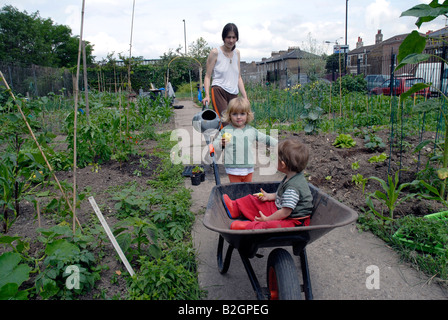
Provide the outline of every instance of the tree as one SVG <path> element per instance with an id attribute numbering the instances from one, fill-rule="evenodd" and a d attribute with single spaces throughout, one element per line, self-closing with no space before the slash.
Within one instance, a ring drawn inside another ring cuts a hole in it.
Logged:
<path id="1" fill-rule="evenodd" d="M 312 38 L 311 33 L 308 33 L 307 40 L 306 42 L 302 42 L 303 51 L 307 53 L 301 61 L 301 67 L 305 70 L 308 77 L 311 81 L 315 81 L 323 77 L 324 73 L 325 60 L 325 56 L 323 46 L 318 44 L 317 40 Z"/>
<path id="2" fill-rule="evenodd" d="M 326 69 L 328 73 L 335 73 L 339 72 L 340 61 L 340 54 L 334 53 L 336 54 L 329 55 L 326 60 L 326 62 L 325 69 Z"/>
<path id="3" fill-rule="evenodd" d="M 71 35 L 71 29 L 67 26 L 54 24 L 51 19 L 45 19 L 41 18 L 39 12 L 29 14 L 25 11 L 21 12 L 11 5 L 5 5 L 0 12 L 0 60 L 6 62 L 19 62 L 27 65 L 34 64 L 42 66 L 57 67 L 73 67 L 77 65 L 77 60 L 79 41 L 79 37 Z M 86 49 L 87 61 L 92 64 L 94 56 L 92 56 L 93 46 L 87 42 Z"/>
<path id="4" fill-rule="evenodd" d="M 203 61 L 205 62 L 212 48 L 208 47 L 208 43 L 201 37 L 196 40 L 196 42 L 192 42 L 189 47 L 189 55 L 197 59 L 202 63 Z"/>

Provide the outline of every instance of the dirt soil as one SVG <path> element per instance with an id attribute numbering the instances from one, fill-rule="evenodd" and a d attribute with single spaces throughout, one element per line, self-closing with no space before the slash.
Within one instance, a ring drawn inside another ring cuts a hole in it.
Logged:
<path id="1" fill-rule="evenodd" d="M 364 138 L 351 134 L 352 138 L 356 141 L 356 146 L 349 148 L 336 148 L 333 143 L 339 134 L 329 134 L 307 135 L 303 133 L 292 133 L 284 131 L 279 133 L 280 138 L 291 136 L 298 137 L 311 148 L 311 157 L 307 169 L 309 181 L 329 195 L 360 212 L 362 208 L 366 208 L 366 195 L 378 190 L 385 192 L 377 181 L 368 180 L 363 195 L 361 185 L 356 185 L 352 180 L 352 175 L 361 174 L 364 178 L 377 177 L 387 182 L 388 175 L 393 176 L 401 169 L 399 183 L 411 182 L 417 178 L 417 173 L 425 167 L 428 159 L 426 155 L 432 150 L 427 146 L 420 154 L 413 153 L 413 149 L 422 141 L 428 139 L 434 139 L 434 133 L 426 132 L 422 140 L 417 136 L 408 137 L 404 139 L 403 145 L 412 145 L 412 149 L 400 149 L 401 142 L 395 139 L 395 146 L 390 153 L 390 130 L 384 130 L 374 133 L 385 143 L 386 147 L 372 151 L 364 146 Z M 419 216 L 429 214 L 440 208 L 440 204 L 430 201 L 425 201 L 421 199 L 413 199 L 400 204 L 395 211 L 395 217 L 411 214 Z M 384 152 L 388 155 L 392 154 L 392 158 L 374 164 L 367 161 L 372 157 Z M 351 165 L 357 161 L 360 167 L 355 170 Z"/>
<path id="2" fill-rule="evenodd" d="M 367 160 L 380 152 L 373 153 L 364 147 L 363 139 L 355 136 L 356 146 L 349 149 L 339 149 L 332 146 L 337 134 L 329 134 L 307 135 L 300 133 L 281 131 L 278 137 L 298 136 L 311 148 L 311 158 L 307 170 L 310 183 L 320 188 L 331 196 L 360 212 L 365 205 L 365 195 L 361 192 L 361 188 L 352 182 L 352 175 L 358 173 L 365 177 L 375 176 L 385 180 L 390 170 L 392 174 L 397 171 L 401 159 L 402 168 L 410 168 L 402 174 L 402 182 L 411 182 L 415 177 L 417 166 L 417 155 L 407 152 L 400 156 L 395 149 L 389 166 L 389 160 L 376 164 L 370 164 Z M 113 161 L 99 166 L 97 173 L 92 166 L 77 170 L 77 182 L 79 193 L 88 186 L 91 191 L 88 195 L 93 195 L 110 225 L 114 225 L 114 204 L 108 189 L 123 185 L 129 182 L 136 181 L 144 186 L 158 164 L 157 158 L 152 156 L 152 151 L 155 146 L 155 141 L 143 141 L 141 147 L 144 151 L 145 157 L 151 160 L 151 165 L 147 170 L 143 170 L 139 164 L 140 155 L 131 157 L 128 162 L 121 164 Z M 111 245 L 106 253 L 104 262 L 110 269 L 103 271 L 101 279 L 93 292 L 81 299 L 93 299 L 102 290 L 106 292 L 106 297 L 110 298 L 117 294 L 124 297 L 126 290 L 125 280 L 119 276 L 118 283 L 111 284 L 111 278 L 119 271 L 125 271 L 123 266 L 117 259 L 114 250 Z M 36 239 L 38 223 L 36 213 L 32 205 L 24 202 L 21 207 L 21 214 L 8 233 L 10 235 L 18 235 L 31 240 Z M 432 213 L 435 205 L 431 202 L 413 200 L 400 205 L 397 209 L 397 215 L 415 214 L 422 215 Z M 86 197 L 77 211 L 78 218 L 83 223 L 93 215 L 93 211 Z M 41 218 L 41 227 L 50 227 L 59 222 L 50 219 L 49 215 L 43 214 Z M 60 181 L 66 180 L 72 184 L 73 172 L 58 172 L 57 176 Z M 366 193 L 378 190 L 378 182 L 369 181 L 366 186 Z M 380 132 L 376 134 L 388 145 L 389 132 Z M 411 137 L 406 140 L 415 146 L 419 142 L 417 137 Z M 171 130 L 175 127 L 174 118 L 171 123 L 160 130 Z M 351 168 L 351 163 L 358 161 L 360 166 L 356 171 Z M 31 253 L 41 249 L 38 244 L 32 244 Z M 421 159 L 420 168 L 424 166 L 426 160 Z M 140 170 L 141 175 L 137 176 L 134 170 Z M 389 155 L 389 150 L 379 150 L 386 151 Z"/>

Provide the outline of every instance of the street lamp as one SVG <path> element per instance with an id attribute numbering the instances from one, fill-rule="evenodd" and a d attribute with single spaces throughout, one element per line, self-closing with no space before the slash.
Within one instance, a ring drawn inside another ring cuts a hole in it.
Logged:
<path id="1" fill-rule="evenodd" d="M 186 38 L 186 24 L 185 19 L 183 19 L 184 25 L 184 33 L 185 49 L 185 55 L 187 55 L 187 51 Z"/>

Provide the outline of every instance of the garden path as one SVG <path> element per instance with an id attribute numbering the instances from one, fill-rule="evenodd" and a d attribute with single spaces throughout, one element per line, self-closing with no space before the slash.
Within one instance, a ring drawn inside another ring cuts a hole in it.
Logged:
<path id="1" fill-rule="evenodd" d="M 307 253 L 314 300 L 421 300 L 448 299 L 446 288 L 442 287 L 400 260 L 398 255 L 382 241 L 369 232 L 359 232 L 354 223 L 334 230 L 307 246 Z M 193 239 L 199 262 L 199 281 L 202 288 L 208 291 L 206 300 L 256 300 L 255 295 L 238 253 L 234 251 L 229 270 L 226 275 L 221 275 L 217 270 L 216 255 L 218 234 L 204 227 L 202 220 L 211 190 L 216 183 L 210 166 L 206 166 L 206 180 L 198 186 L 192 186 L 190 179 L 185 178 L 185 186 L 192 189 L 192 210 L 197 216 L 193 231 Z M 183 139 L 189 135 L 191 148 L 196 142 L 193 138 L 192 120 L 194 115 L 202 110 L 191 101 L 184 100 L 178 102 L 185 108 L 175 110 L 175 125 Z M 261 285 L 266 286 L 265 278 L 267 258 L 272 249 L 267 248 L 259 251 L 265 257 L 252 259 L 252 265 Z M 366 272 L 369 266 L 375 266 L 379 272 L 379 289 L 367 289 L 366 282 L 370 274 Z M 269 176 L 261 176 L 257 167 L 252 181 L 278 181 L 283 177 L 279 173 Z M 222 184 L 229 182 L 221 165 L 219 173 Z M 300 269 L 298 258 L 294 256 L 298 269 Z M 205 149 L 205 143 L 202 139 L 201 146 Z"/>

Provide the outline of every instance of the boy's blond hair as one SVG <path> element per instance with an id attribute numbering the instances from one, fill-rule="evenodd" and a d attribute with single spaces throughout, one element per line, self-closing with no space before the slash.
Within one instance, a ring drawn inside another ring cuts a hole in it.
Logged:
<path id="1" fill-rule="evenodd" d="M 303 171 L 306 167 L 309 159 L 309 151 L 305 144 L 296 139 L 289 138 L 279 143 L 278 148 L 278 157 L 279 161 L 283 161 L 288 169 L 288 170 L 293 171 L 298 173 Z"/>
<path id="2" fill-rule="evenodd" d="M 229 102 L 226 110 L 223 114 L 223 122 L 231 123 L 230 119 L 230 115 L 233 113 L 238 112 L 242 112 L 247 113 L 247 122 L 245 123 L 249 123 L 254 119 L 254 115 L 251 109 L 251 105 L 249 101 L 246 99 L 242 97 L 238 97 L 233 99 Z"/>

